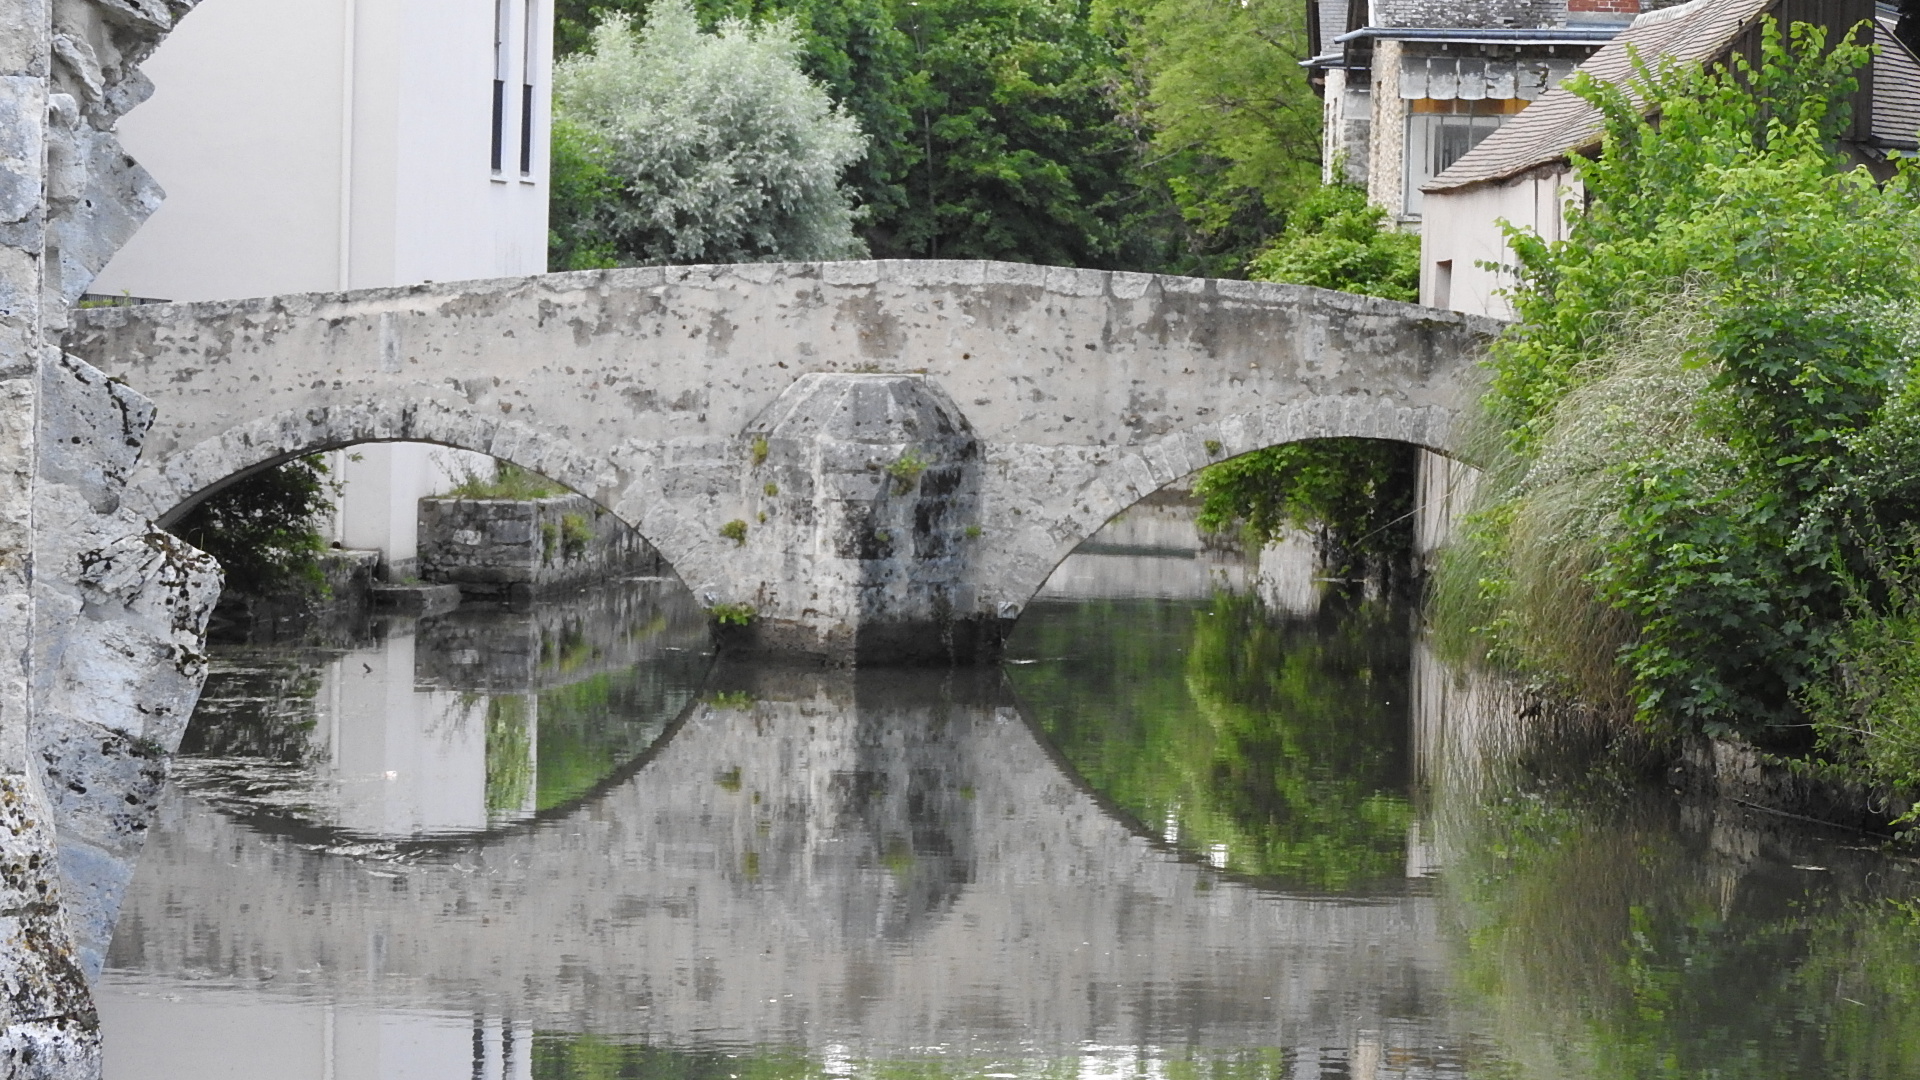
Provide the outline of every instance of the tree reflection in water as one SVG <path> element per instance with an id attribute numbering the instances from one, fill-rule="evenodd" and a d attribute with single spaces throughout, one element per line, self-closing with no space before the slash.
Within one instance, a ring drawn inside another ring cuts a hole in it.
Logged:
<path id="1" fill-rule="evenodd" d="M 1200 603 L 1120 600 L 1035 604 L 1023 621 L 1010 650 L 1033 663 L 1014 663 L 1011 675 L 1033 718 L 1090 786 L 1169 841 L 1230 871 L 1310 890 L 1365 891 L 1402 888 L 1410 821 L 1408 694 L 1409 613 L 1380 603 L 1334 608 L 1308 619 L 1273 614 L 1254 597 L 1222 593 Z"/>
<path id="2" fill-rule="evenodd" d="M 1920 907 L 1914 903 L 1919 868 L 1910 860 L 1888 860 L 1861 837 L 1830 834 L 1748 812 L 1733 804 L 1687 805 L 1621 768 L 1576 776 L 1514 769 L 1471 792 L 1436 791 L 1436 815 L 1446 854 L 1441 891 L 1460 999 L 1501 1052 L 1486 1075 L 1575 1080 L 1682 1077 L 1883 1078 L 1920 1076 Z"/>

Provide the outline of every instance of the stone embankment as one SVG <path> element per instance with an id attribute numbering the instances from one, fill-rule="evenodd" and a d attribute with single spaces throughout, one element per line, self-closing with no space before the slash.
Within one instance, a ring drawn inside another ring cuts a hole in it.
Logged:
<path id="1" fill-rule="evenodd" d="M 420 578 L 428 582 L 456 585 L 466 598 L 522 600 L 617 577 L 656 576 L 670 572 L 657 552 L 630 527 L 583 496 L 572 494 L 534 499 L 500 499 L 447 496 L 421 499 L 418 520 Z"/>

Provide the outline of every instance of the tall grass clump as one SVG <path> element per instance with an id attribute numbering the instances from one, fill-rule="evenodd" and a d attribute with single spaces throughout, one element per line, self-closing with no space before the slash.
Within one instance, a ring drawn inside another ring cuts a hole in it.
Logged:
<path id="1" fill-rule="evenodd" d="M 1493 348 L 1473 444 L 1485 472 L 1461 542 L 1440 563 L 1431 611 L 1455 646 L 1605 707 L 1656 734 L 1737 734 L 1774 748 L 1851 758 L 1887 775 L 1898 738 L 1885 729 L 1887 682 L 1857 672 L 1903 670 L 1918 639 L 1895 629 L 1913 616 L 1920 517 L 1920 439 L 1906 391 L 1920 342 L 1920 219 L 1911 170 L 1877 178 L 1847 161 L 1838 141 L 1868 48 L 1798 23 L 1785 33 L 1768 21 L 1759 62 L 1715 67 L 1639 63 L 1627 84 L 1571 83 L 1606 119 L 1600 153 L 1575 162 L 1587 199 L 1564 242 L 1513 231 L 1516 323 Z"/>

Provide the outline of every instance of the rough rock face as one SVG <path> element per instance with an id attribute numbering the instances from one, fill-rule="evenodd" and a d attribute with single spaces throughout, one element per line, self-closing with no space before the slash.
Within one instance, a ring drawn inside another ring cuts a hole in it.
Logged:
<path id="1" fill-rule="evenodd" d="M 161 192 L 117 144 L 113 123 L 152 90 L 136 69 L 190 4 L 184 0 L 0 0 L 0 644 L 0 941 L 0 1074 L 18 1078 L 92 1078 L 100 1073 L 99 1037 L 85 976 L 99 964 L 119 896 L 151 814 L 150 802 L 200 686 L 199 645 L 219 577 L 210 561 L 120 508 L 120 493 L 153 413 L 149 402 L 53 347 L 75 303 L 101 267 L 156 206 Z"/>
<path id="2" fill-rule="evenodd" d="M 154 804 L 205 677 L 203 646 L 207 620 L 219 594 L 220 574 L 214 560 L 120 506 L 119 496 L 153 414 L 152 404 L 78 360 L 60 356 L 43 370 L 39 423 L 40 465 L 34 505 L 37 572 L 34 579 L 33 734 L 54 813 L 66 911 L 88 980 L 98 976 L 124 887 L 134 868 Z"/>

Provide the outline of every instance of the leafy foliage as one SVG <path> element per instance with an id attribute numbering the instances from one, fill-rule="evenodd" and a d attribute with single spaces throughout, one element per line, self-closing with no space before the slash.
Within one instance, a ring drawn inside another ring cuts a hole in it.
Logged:
<path id="1" fill-rule="evenodd" d="M 560 61 L 555 72 L 555 110 L 564 152 L 556 163 L 565 168 L 556 188 L 575 199 L 556 231 L 558 260 L 642 263 L 846 258 L 865 252 L 853 231 L 854 212 L 841 174 L 866 151 L 858 125 L 800 70 L 798 30 L 790 19 L 754 24 L 733 18 L 722 22 L 714 34 L 702 33 L 688 0 L 658 0 L 637 32 L 625 14 L 611 14 L 593 31 L 591 51 Z"/>
<path id="2" fill-rule="evenodd" d="M 978 258 L 1238 276 L 1250 256 L 1279 228 L 1293 199 L 1312 187 L 1318 159 L 1319 108 L 1298 65 L 1304 44 L 1301 0 L 1259 0 L 1237 6 L 1191 0 L 693 0 L 692 9 L 702 26 L 790 25 L 799 65 L 869 137 L 865 153 L 847 165 L 843 180 L 859 212 L 852 228 L 876 256 Z M 588 268 L 637 257 L 590 208 L 622 200 L 605 195 L 612 148 L 561 110 L 555 121 L 553 267 Z M 563 57 L 592 49 L 594 23 L 624 16 L 643 18 L 667 0 L 564 0 L 557 12 L 556 43 Z"/>
<path id="3" fill-rule="evenodd" d="M 1126 195 L 1131 141 L 1118 125 L 1109 87 L 1118 64 L 1111 42 L 1096 32 L 1075 0 L 931 0 L 896 7 L 900 26 L 915 46 L 916 72 L 912 136 L 923 148 L 903 179 L 909 207 L 898 217 L 889 246 L 896 253 L 938 258 L 997 259 L 1081 266 L 1113 266 L 1124 237 L 1113 203 Z"/>
<path id="4" fill-rule="evenodd" d="M 178 521 L 171 532 L 217 559 L 224 572 L 227 591 L 252 596 L 292 593 L 318 594 L 325 586 L 319 558 L 325 544 L 317 529 L 318 520 L 330 509 L 335 488 L 328 480 L 328 467 L 319 456 L 295 459 L 240 479 L 201 502 Z"/>
<path id="5" fill-rule="evenodd" d="M 1768 23 L 1759 64 L 1717 69 L 1641 65 L 1630 86 L 1574 83 L 1607 117 L 1602 155 L 1578 165 L 1590 202 L 1565 243 L 1517 233 L 1519 326 L 1496 346 L 1486 403 L 1488 480 L 1467 553 L 1441 570 L 1476 578 L 1442 587 L 1474 599 L 1476 624 L 1506 660 L 1591 694 L 1607 677 L 1572 659 L 1582 652 L 1617 658 L 1619 703 L 1661 730 L 1739 731 L 1781 747 L 1805 746 L 1805 695 L 1835 676 L 1835 650 L 1850 619 L 1881 614 L 1904 593 L 1919 507 L 1913 458 L 1887 452 L 1910 438 L 1899 400 L 1920 341 L 1920 219 L 1907 173 L 1882 186 L 1864 170 L 1850 170 L 1835 145 L 1866 49 L 1844 41 L 1828 49 L 1819 30 L 1796 24 L 1787 36 Z M 1567 617 L 1600 608 L 1600 620 Z"/>
<path id="6" fill-rule="evenodd" d="M 1366 204 L 1365 191 L 1348 185 L 1327 185 L 1306 196 L 1289 214 L 1285 229 L 1249 263 L 1248 269 L 1251 279 L 1320 287 L 1410 302 L 1418 299 L 1420 238 L 1415 234 L 1399 232 L 1387 225 L 1385 209 Z"/>
<path id="7" fill-rule="evenodd" d="M 1413 446 L 1355 437 L 1306 441 L 1262 449 L 1203 469 L 1193 489 L 1204 502 L 1198 521 L 1203 531 L 1224 532 L 1240 525 L 1254 544 L 1272 543 L 1290 528 L 1316 532 L 1322 555 L 1334 577 L 1358 576 L 1370 567 L 1393 567 L 1407 552 L 1417 463 Z"/>
<path id="8" fill-rule="evenodd" d="M 1126 75 L 1117 85 L 1124 118 L 1141 143 L 1134 220 L 1159 234 L 1161 267 L 1171 272 L 1239 277 L 1249 258 L 1291 217 L 1297 203 L 1318 185 L 1322 106 L 1307 84 L 1300 62 L 1306 58 L 1306 5 L 1300 0 L 1250 0 L 1226 4 L 1211 0 L 1096 0 L 1094 21 L 1119 40 Z"/>

